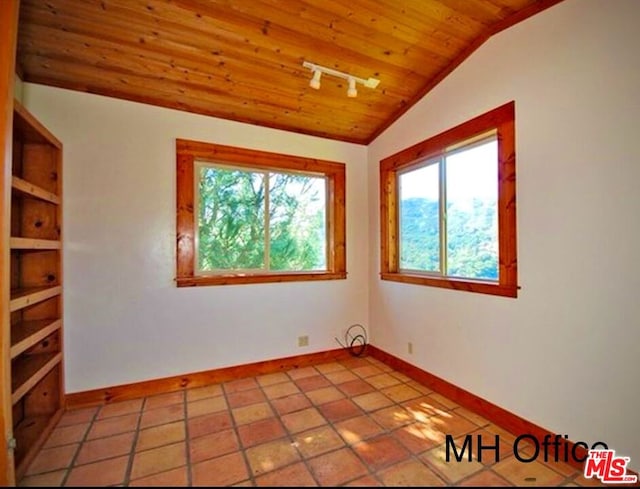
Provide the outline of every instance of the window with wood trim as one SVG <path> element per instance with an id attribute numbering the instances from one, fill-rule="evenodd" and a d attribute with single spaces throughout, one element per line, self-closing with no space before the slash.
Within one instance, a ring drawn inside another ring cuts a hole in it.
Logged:
<path id="1" fill-rule="evenodd" d="M 380 161 L 381 218 L 381 279 L 512 297 L 517 297 L 515 142 L 515 104 L 511 102 Z"/>
<path id="2" fill-rule="evenodd" d="M 177 168 L 177 286 L 189 286 L 341 279 L 346 278 L 345 215 L 345 165 L 341 163 L 178 139 L 176 144 Z"/>

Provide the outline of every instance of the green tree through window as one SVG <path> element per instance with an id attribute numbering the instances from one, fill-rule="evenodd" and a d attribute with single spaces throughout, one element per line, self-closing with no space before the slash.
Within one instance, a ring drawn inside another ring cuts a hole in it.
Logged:
<path id="1" fill-rule="evenodd" d="M 176 282 L 178 287 L 328 280 L 346 279 L 346 165 L 339 162 L 182 139 L 176 139 Z"/>
<path id="2" fill-rule="evenodd" d="M 326 270 L 326 186 L 324 177 L 289 173 L 279 173 L 240 169 L 198 162 L 197 182 L 198 188 L 198 268 L 204 272 L 223 270 L 268 270 L 289 271 Z"/>

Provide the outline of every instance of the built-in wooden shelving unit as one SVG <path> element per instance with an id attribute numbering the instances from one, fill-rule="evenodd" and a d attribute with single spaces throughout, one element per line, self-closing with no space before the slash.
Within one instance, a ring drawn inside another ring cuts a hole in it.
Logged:
<path id="1" fill-rule="evenodd" d="M 8 307 L 2 309 L 9 315 L 10 333 L 9 359 L 11 371 L 12 432 L 16 443 L 14 455 L 16 479 L 19 480 L 57 422 L 62 412 L 63 395 L 62 272 L 62 145 L 47 129 L 16 101 L 14 106 L 11 193 L 11 217 L 9 241 L 10 253 L 10 295 Z"/>

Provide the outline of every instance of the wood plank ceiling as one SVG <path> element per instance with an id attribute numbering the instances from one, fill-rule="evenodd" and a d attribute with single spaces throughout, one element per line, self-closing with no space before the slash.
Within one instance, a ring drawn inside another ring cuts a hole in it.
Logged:
<path id="1" fill-rule="evenodd" d="M 19 75 L 26 81 L 103 95 L 340 140 L 368 144 L 492 35 L 561 1 L 556 0 L 21 0 L 18 51 Z M 358 97 L 348 98 L 346 80 L 323 75 L 319 91 L 309 87 L 312 72 L 302 66 L 304 60 L 364 78 L 374 77 L 381 81 L 375 90 L 358 85 Z"/>

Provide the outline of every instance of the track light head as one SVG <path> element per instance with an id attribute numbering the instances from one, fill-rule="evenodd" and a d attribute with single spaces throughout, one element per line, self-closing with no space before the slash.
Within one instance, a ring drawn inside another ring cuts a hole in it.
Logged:
<path id="1" fill-rule="evenodd" d="M 368 79 L 364 81 L 363 85 L 369 88 L 374 89 L 377 87 L 380 81 L 380 80 L 372 78 L 368 78 Z"/>
<path id="2" fill-rule="evenodd" d="M 314 89 L 316 89 L 316 90 L 320 88 L 320 80 L 322 73 L 319 69 L 314 69 L 313 74 L 313 76 L 309 83 L 309 86 Z"/>
<path id="3" fill-rule="evenodd" d="M 358 93 L 356 87 L 356 81 L 354 78 L 350 77 L 348 79 L 348 85 L 347 96 L 352 98 L 357 96 Z"/>

